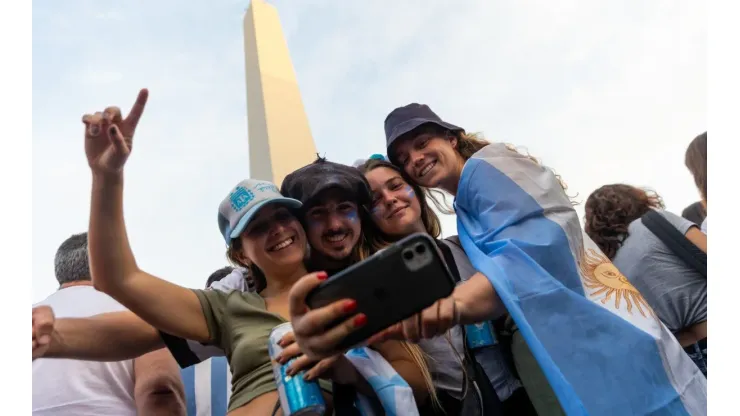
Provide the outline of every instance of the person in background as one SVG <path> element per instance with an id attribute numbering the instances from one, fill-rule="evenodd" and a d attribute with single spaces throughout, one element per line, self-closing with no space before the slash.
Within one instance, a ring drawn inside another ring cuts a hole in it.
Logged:
<path id="1" fill-rule="evenodd" d="M 37 359 L 32 362 L 32 401 L 33 415 L 76 416 L 122 415 L 185 415 L 184 394 L 177 365 L 169 353 L 164 348 L 144 355 L 135 359 L 108 363 L 71 360 Z M 56 280 L 61 284 L 59 290 L 34 307 L 39 314 L 49 313 L 52 308 L 59 317 L 85 317 L 106 312 L 126 310 L 123 306 L 107 295 L 96 290 L 92 285 L 87 252 L 88 247 L 87 232 L 71 236 L 60 245 L 54 259 Z M 38 313 L 32 313 L 34 321 Z"/>
<path id="2" fill-rule="evenodd" d="M 699 191 L 701 197 L 701 201 L 705 213 L 707 212 L 707 132 L 704 132 L 692 140 L 687 149 L 685 155 L 685 165 L 694 177 L 695 184 Z M 705 218 L 701 223 L 701 231 L 707 234 L 707 219 L 705 214 Z"/>
<path id="3" fill-rule="evenodd" d="M 660 319 L 676 337 L 681 345 L 706 376 L 707 368 L 707 280 L 678 256 L 643 224 L 641 217 L 651 210 L 656 210 L 686 238 L 703 252 L 707 252 L 707 238 L 694 223 L 665 210 L 662 200 L 657 194 L 624 184 L 604 185 L 589 196 L 585 206 L 586 220 L 585 231 L 601 250 L 640 292 Z"/>
<path id="4" fill-rule="evenodd" d="M 683 210 L 681 216 L 686 219 L 690 221 L 700 227 L 706 218 L 706 210 L 704 209 L 704 205 L 701 200 L 693 203 L 687 207 Z"/>

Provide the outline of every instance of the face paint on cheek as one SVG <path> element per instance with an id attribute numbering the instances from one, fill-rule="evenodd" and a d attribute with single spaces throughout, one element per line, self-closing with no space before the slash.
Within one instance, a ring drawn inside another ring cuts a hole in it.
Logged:
<path id="1" fill-rule="evenodd" d="M 346 214 L 346 218 L 350 220 L 352 222 L 357 222 L 358 220 L 358 215 L 356 210 L 352 210 Z"/>
<path id="2" fill-rule="evenodd" d="M 375 217 L 381 217 L 381 215 L 380 208 L 376 207 L 373 207 L 371 210 L 371 215 Z"/>
<path id="3" fill-rule="evenodd" d="M 410 185 L 407 185 L 405 189 L 406 192 L 409 198 L 413 198 L 415 197 L 415 193 L 413 189 Z"/>

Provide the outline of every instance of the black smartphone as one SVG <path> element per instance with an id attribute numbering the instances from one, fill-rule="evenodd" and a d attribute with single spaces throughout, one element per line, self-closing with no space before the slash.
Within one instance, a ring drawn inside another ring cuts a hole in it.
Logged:
<path id="1" fill-rule="evenodd" d="M 338 349 L 345 350 L 351 348 L 384 329 L 415 314 L 432 305 L 435 301 L 450 296 L 455 286 L 455 282 L 442 258 L 434 240 L 426 234 L 418 233 L 407 237 L 393 244 L 361 262 L 354 265 L 331 277 L 312 290 L 306 298 L 307 305 L 312 309 L 320 308 L 341 299 L 354 299 L 357 303 L 356 313 L 364 313 L 367 317 L 367 323 L 350 334 L 339 344 Z M 344 317 L 330 327 L 346 319 Z"/>

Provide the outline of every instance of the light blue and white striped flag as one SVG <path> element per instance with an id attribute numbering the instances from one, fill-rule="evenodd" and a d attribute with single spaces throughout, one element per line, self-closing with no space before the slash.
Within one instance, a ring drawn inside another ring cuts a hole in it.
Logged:
<path id="1" fill-rule="evenodd" d="M 228 404 L 231 393 L 231 374 L 226 357 L 215 357 L 180 370 L 185 391 L 187 416 L 226 416 Z"/>
<path id="2" fill-rule="evenodd" d="M 358 371 L 368 382 L 375 392 L 387 416 L 395 416 L 399 415 L 410 416 L 418 416 L 419 412 L 410 386 L 378 352 L 366 347 L 360 347 L 347 351 L 345 355 Z M 355 405 L 363 416 L 374 416 L 373 409 L 368 400 L 358 392 L 358 398 Z"/>
<path id="3" fill-rule="evenodd" d="M 577 215 L 554 173 L 503 144 L 492 144 L 477 152 L 464 166 L 455 202 L 459 237 L 473 265 L 491 281 L 550 382 L 564 409 L 570 415 L 706 415 L 706 378 L 684 352 L 674 337 L 657 318 L 642 296 L 612 264 L 582 230 Z"/>

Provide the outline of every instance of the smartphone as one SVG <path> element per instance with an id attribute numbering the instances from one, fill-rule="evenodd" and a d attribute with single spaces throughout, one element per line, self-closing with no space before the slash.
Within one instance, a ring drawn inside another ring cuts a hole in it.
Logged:
<path id="1" fill-rule="evenodd" d="M 320 308 L 342 299 L 354 299 L 357 303 L 356 313 L 364 313 L 367 317 L 366 325 L 352 332 L 339 344 L 338 349 L 344 350 L 354 347 L 376 333 L 425 309 L 438 300 L 450 296 L 455 286 L 455 282 L 433 239 L 426 234 L 418 233 L 402 239 L 361 262 L 354 265 L 331 277 L 312 290 L 306 298 L 307 305 L 312 309 Z M 332 327 L 348 318 L 344 317 L 328 327 Z"/>

